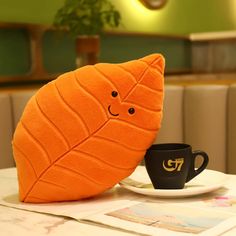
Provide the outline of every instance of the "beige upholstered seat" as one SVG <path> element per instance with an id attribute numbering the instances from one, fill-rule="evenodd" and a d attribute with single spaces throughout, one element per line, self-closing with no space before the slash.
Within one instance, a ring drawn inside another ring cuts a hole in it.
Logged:
<path id="1" fill-rule="evenodd" d="M 190 86 L 185 88 L 184 103 L 184 141 L 192 145 L 193 149 L 201 149 L 207 152 L 209 156 L 209 163 L 208 168 L 217 170 L 222 171 L 226 171 L 226 132 L 227 98 L 227 94 L 228 86 L 218 85 L 206 85 L 202 86 Z"/>
<path id="2" fill-rule="evenodd" d="M 9 95 L 6 93 L 1 93 L 0 96 L 0 168 L 5 168 L 10 167 L 14 165 L 14 162 L 12 156 L 11 142 L 13 129 L 12 122 L 12 112 L 11 101 Z"/>
<path id="3" fill-rule="evenodd" d="M 228 106 L 227 129 L 227 158 L 226 162 L 227 168 L 227 172 L 234 174 L 236 174 L 236 84 L 231 86 L 230 86 L 228 94 Z"/>
<path id="4" fill-rule="evenodd" d="M 29 91 L 13 92 L 9 94 L 7 93 L 1 93 L 0 96 L 0 112 L 1 116 L 0 121 L 0 168 L 4 168 L 11 167 L 15 165 L 13 158 L 11 143 L 13 133 L 17 123 L 27 102 L 31 96 L 36 92 L 32 90 Z"/>
<path id="5" fill-rule="evenodd" d="M 161 128 L 159 133 L 155 141 L 155 143 L 177 142 L 183 142 L 184 139 L 183 134 L 183 100 L 184 88 L 181 86 L 170 85 L 165 87 L 164 105 L 163 112 L 163 118 Z"/>

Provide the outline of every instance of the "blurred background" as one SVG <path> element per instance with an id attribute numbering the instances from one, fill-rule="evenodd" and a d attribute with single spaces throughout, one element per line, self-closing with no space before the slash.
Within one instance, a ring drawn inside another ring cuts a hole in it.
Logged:
<path id="1" fill-rule="evenodd" d="M 236 27 L 236 0 L 168 0 L 158 9 L 149 9 L 143 0 L 107 0 L 113 5 L 120 15 L 121 19 L 117 27 L 106 26 L 99 34 L 100 41 L 97 50 L 94 54 L 94 59 L 89 64 L 97 62 L 108 62 L 117 63 L 141 57 L 151 53 L 160 52 L 166 57 L 166 71 L 167 79 L 178 81 L 182 79 L 188 81 L 189 75 L 198 74 L 208 80 L 212 74 L 216 74 L 214 78 L 221 78 L 228 81 L 234 80 L 233 74 L 236 69 L 236 40 L 236 35 L 234 31 Z M 81 63 L 82 57 L 78 59 L 78 52 L 74 37 L 66 30 L 62 32 L 58 27 L 53 26 L 58 10 L 63 7 L 65 0 L 43 0 L 39 1 L 21 0 L 0 0 L 0 86 L 10 86 L 34 84 L 41 84 L 54 78 L 61 73 L 72 70 L 86 62 Z M 182 77 L 174 78 L 175 75 L 186 75 Z M 228 76 L 222 78 L 222 72 Z M 77 1 L 71 0 L 71 4 Z M 91 53 L 88 49 L 85 53 Z M 150 0 L 151 4 L 156 1 Z"/>

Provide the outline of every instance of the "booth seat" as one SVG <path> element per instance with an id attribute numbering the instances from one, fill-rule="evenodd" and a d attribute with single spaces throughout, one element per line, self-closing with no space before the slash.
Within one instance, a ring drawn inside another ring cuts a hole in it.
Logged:
<path id="1" fill-rule="evenodd" d="M 154 143 L 179 142 L 184 142 L 192 145 L 193 149 L 200 149 L 207 152 L 210 160 L 208 168 L 229 173 L 236 174 L 236 84 L 232 85 L 191 85 L 187 86 L 177 85 L 165 85 L 164 110 L 162 125 Z M 0 168 L 12 167 L 15 165 L 12 153 L 11 140 L 17 123 L 28 100 L 36 91 L 34 90 L 0 92 L 0 112 L 1 116 L 0 123 Z"/>

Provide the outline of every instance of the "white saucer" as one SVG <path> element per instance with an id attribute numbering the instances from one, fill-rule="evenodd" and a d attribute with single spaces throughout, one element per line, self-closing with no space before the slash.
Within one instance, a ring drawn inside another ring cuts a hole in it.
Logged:
<path id="1" fill-rule="evenodd" d="M 138 193 L 151 196 L 163 197 L 168 198 L 185 197 L 197 195 L 214 191 L 224 186 L 225 182 L 228 178 L 227 175 L 221 172 L 206 169 L 200 174 L 192 180 L 186 184 L 184 189 L 165 190 L 167 189 L 154 189 L 144 166 L 138 166 L 134 173 L 130 177 L 125 179 L 119 183 L 121 187 L 132 191 Z"/>

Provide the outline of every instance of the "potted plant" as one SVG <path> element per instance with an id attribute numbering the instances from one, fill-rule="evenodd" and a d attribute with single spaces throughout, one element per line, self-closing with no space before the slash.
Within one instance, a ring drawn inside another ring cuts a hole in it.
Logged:
<path id="1" fill-rule="evenodd" d="M 82 66 L 85 64 L 94 64 L 97 62 L 97 58 L 100 48 L 100 36 L 104 29 L 108 27 L 114 28 L 119 26 L 121 21 L 121 16 L 119 12 L 112 3 L 108 0 L 65 0 L 64 4 L 57 12 L 54 19 L 54 26 L 59 29 L 66 29 L 72 36 L 76 38 L 76 51 L 78 56 L 77 59 L 77 65 Z"/>

